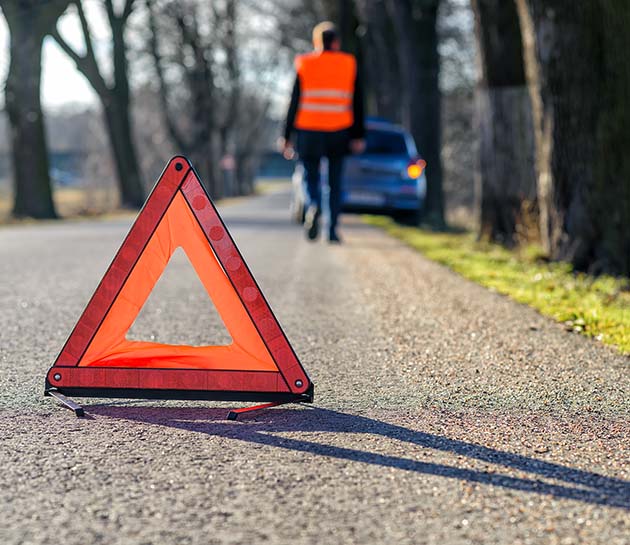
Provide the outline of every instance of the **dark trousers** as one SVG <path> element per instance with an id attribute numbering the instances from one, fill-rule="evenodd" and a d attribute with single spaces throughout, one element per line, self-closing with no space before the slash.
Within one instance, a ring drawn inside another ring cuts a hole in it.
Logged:
<path id="1" fill-rule="evenodd" d="M 328 160 L 328 182 L 329 190 L 330 232 L 336 229 L 339 214 L 341 210 L 342 178 L 344 156 L 346 155 L 348 148 L 348 132 L 344 130 L 332 132 L 308 131 L 298 131 L 297 150 L 304 168 L 308 201 L 306 205 L 317 207 L 321 212 L 322 202 L 320 175 L 320 167 L 321 161 L 325 156 Z"/>
<path id="2" fill-rule="evenodd" d="M 343 163 L 343 156 L 334 156 L 328 158 L 328 174 L 329 196 L 330 222 L 330 230 L 334 231 L 337 225 L 337 222 L 341 207 L 341 182 Z M 301 160 L 304 166 L 308 201 L 308 206 L 314 206 L 321 211 L 322 203 L 320 176 L 320 159 L 307 158 Z"/>

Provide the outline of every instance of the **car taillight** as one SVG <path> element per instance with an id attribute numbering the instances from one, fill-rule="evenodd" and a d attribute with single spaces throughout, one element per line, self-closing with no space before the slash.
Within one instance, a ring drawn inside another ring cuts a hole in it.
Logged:
<path id="1" fill-rule="evenodd" d="M 411 163 L 407 167 L 407 176 L 411 179 L 418 179 L 422 174 L 426 166 L 426 162 L 421 159 Z"/>

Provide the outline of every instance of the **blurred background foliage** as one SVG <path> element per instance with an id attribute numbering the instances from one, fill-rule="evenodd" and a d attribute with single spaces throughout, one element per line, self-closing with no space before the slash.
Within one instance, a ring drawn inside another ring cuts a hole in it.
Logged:
<path id="1" fill-rule="evenodd" d="M 252 193 L 257 175 L 283 176 L 290 172 L 274 151 L 292 80 L 293 55 L 309 50 L 311 28 L 326 18 L 338 24 L 345 49 L 358 55 L 369 114 L 401 123 L 412 133 L 427 163 L 428 195 L 422 223 L 437 231 L 456 224 L 475 231 L 477 240 L 496 242 L 509 250 L 537 243 L 547 258 L 589 273 L 630 274 L 630 122 L 629 2 L 619 0 L 223 0 L 0 0 L 6 27 L 6 78 L 0 147 L 0 211 L 18 217 L 47 218 L 78 211 L 87 213 L 141 205 L 166 160 L 175 152 L 190 155 L 214 199 Z M 72 61 L 97 98 L 87 106 L 68 103 L 58 108 L 42 108 L 42 49 L 54 44 Z"/>

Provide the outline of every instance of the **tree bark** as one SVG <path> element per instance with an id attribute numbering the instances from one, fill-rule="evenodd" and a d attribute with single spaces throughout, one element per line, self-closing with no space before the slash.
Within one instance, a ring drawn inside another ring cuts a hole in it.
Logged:
<path id="1" fill-rule="evenodd" d="M 399 93 L 399 74 L 398 59 L 392 53 L 396 48 L 391 22 L 383 0 L 356 0 L 356 6 L 363 30 L 362 37 L 362 49 L 365 53 L 363 65 L 363 71 L 367 85 L 365 86 L 367 109 L 378 116 L 394 122 L 401 122 L 401 109 Z"/>
<path id="2" fill-rule="evenodd" d="M 600 73 L 605 85 L 600 105 L 601 113 L 598 124 L 596 188 L 599 200 L 594 212 L 599 219 L 599 239 L 593 252 L 596 260 L 589 267 L 630 276 L 630 69 L 627 56 L 630 49 L 630 5 L 624 0 L 612 0 L 604 4 L 602 15 L 604 64 Z"/>
<path id="3" fill-rule="evenodd" d="M 141 207 L 145 199 L 145 195 L 138 164 L 132 132 L 129 107 L 119 98 L 103 103 L 103 114 L 106 125 L 117 175 L 121 205 L 125 207 L 137 208 Z"/>
<path id="4" fill-rule="evenodd" d="M 515 4 L 511 1 L 493 0 L 472 0 L 472 6 L 475 14 L 476 34 L 480 57 L 480 79 L 477 91 L 477 119 L 480 137 L 479 169 L 481 202 L 479 236 L 512 247 L 518 243 L 519 235 L 518 230 L 531 219 L 526 215 L 532 211 L 536 195 L 536 181 L 534 163 L 534 138 L 531 105 L 526 83 L 521 36 L 518 15 Z"/>
<path id="5" fill-rule="evenodd" d="M 187 72 L 187 76 L 191 97 L 193 113 L 190 151 L 191 157 L 196 160 L 203 182 L 212 198 L 219 198 L 222 193 L 222 188 L 220 184 L 220 170 L 217 164 L 216 133 L 216 121 L 214 111 L 215 89 L 213 76 L 209 60 L 211 52 L 202 46 L 202 42 L 198 33 L 195 20 L 189 28 L 183 17 L 178 21 L 185 43 L 191 48 L 194 65 Z"/>
<path id="6" fill-rule="evenodd" d="M 10 64 L 6 82 L 5 103 L 11 127 L 12 165 L 13 172 L 14 198 L 12 214 L 17 217 L 31 217 L 40 219 L 57 217 L 52 195 L 51 183 L 49 175 L 49 160 L 45 132 L 45 125 L 40 96 L 41 76 L 41 57 L 43 40 L 46 34 L 67 6 L 68 2 L 51 2 L 44 11 L 36 2 L 24 2 L 17 6 L 14 2 L 4 1 L 0 3 L 10 30 Z"/>
<path id="7" fill-rule="evenodd" d="M 403 109 L 403 124 L 408 127 L 416 142 L 420 154 L 426 161 L 427 191 L 423 222 L 436 229 L 445 228 L 441 151 L 441 95 L 439 87 L 439 71 L 440 67 L 438 50 L 437 17 L 440 0 L 389 0 L 387 5 L 397 34 L 398 52 L 401 73 Z"/>
<path id="8" fill-rule="evenodd" d="M 226 165 L 223 161 L 233 153 L 232 137 L 239 115 L 239 104 L 242 84 L 241 80 L 239 56 L 239 42 L 236 32 L 238 17 L 237 0 L 227 0 L 222 10 L 215 6 L 215 19 L 221 34 L 221 45 L 225 55 L 225 75 L 226 79 L 225 92 L 225 102 L 224 113 L 218 129 L 218 134 L 220 165 L 220 182 L 216 188 L 221 191 L 215 198 L 238 195 L 241 190 L 235 180 L 235 171 L 232 165 Z"/>
<path id="9" fill-rule="evenodd" d="M 628 128 L 630 121 L 630 70 L 625 56 L 630 44 L 627 26 L 630 22 L 630 4 L 622 0 L 571 2 L 567 0 L 517 0 L 525 47 L 527 75 L 532 97 L 536 138 L 538 189 L 543 243 L 552 258 L 571 262 L 577 270 L 630 274 L 630 169 Z"/>
<path id="10" fill-rule="evenodd" d="M 106 82 L 100 71 L 93 48 L 91 32 L 83 8 L 82 0 L 75 0 L 84 40 L 86 52 L 82 55 L 78 54 L 63 38 L 56 29 L 52 34 L 59 45 L 75 63 L 78 69 L 86 78 L 97 94 L 101 102 L 110 142 L 111 150 L 117 175 L 121 205 L 125 207 L 138 208 L 143 205 L 145 198 L 145 190 L 143 185 L 134 141 L 130 108 L 131 101 L 128 72 L 127 49 L 124 33 L 128 19 L 133 10 L 134 0 L 126 0 L 121 13 L 117 14 L 114 9 L 112 0 L 104 0 L 105 7 L 112 34 L 112 51 L 113 81 L 111 85 Z"/>
<path id="11" fill-rule="evenodd" d="M 106 1 L 112 34 L 114 77 L 114 85 L 108 94 L 102 97 L 105 116 L 108 122 L 108 133 L 110 134 L 112 150 L 115 162 L 122 204 L 129 207 L 138 208 L 143 205 L 145 198 L 145 190 L 142 181 L 133 133 L 130 105 L 131 101 L 128 70 L 127 49 L 124 33 L 128 16 L 118 16 L 114 13 L 112 4 Z M 131 8 L 132 2 L 127 1 L 127 5 Z"/>

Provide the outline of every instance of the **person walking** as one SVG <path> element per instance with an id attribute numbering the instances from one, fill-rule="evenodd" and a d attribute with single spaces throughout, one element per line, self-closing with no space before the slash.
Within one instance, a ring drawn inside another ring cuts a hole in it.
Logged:
<path id="1" fill-rule="evenodd" d="M 328 239 L 332 244 L 342 242 L 336 229 L 341 205 L 343 159 L 348 152 L 361 153 L 365 150 L 364 106 L 361 87 L 357 74 L 357 63 L 354 56 L 340 51 L 341 43 L 335 26 L 329 22 L 322 22 L 313 29 L 313 52 L 297 56 L 295 62 L 296 76 L 281 144 L 285 157 L 291 157 L 293 153 L 292 135 L 296 136 L 296 149 L 305 171 L 307 195 L 305 226 L 307 240 L 314 241 L 319 237 L 322 202 L 320 178 L 320 163 L 325 156 L 328 161 L 328 174 L 330 219 Z"/>

